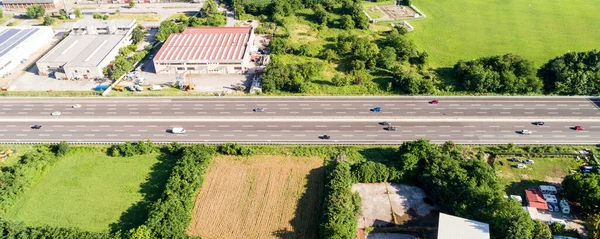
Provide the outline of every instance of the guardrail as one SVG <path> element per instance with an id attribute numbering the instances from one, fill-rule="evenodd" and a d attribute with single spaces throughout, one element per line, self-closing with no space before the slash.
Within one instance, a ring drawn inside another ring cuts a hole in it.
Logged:
<path id="1" fill-rule="evenodd" d="M 309 142 L 260 142 L 216 141 L 181 141 L 183 142 L 175 141 L 152 141 L 152 143 L 160 145 L 166 145 L 175 142 L 185 145 L 203 144 L 210 145 L 221 145 L 232 142 L 243 145 L 315 145 L 354 146 L 360 145 L 377 146 L 399 146 L 406 141 L 391 142 L 339 142 L 331 141 L 323 142 L 319 141 Z M 91 141 L 87 142 L 81 141 L 64 141 L 69 144 L 78 145 L 114 145 L 123 144 L 127 142 L 134 143 L 138 141 L 123 141 L 97 142 Z M 529 146 L 549 145 L 558 146 L 562 145 L 569 146 L 600 146 L 596 144 L 568 143 L 562 143 L 558 144 L 546 143 L 535 144 L 529 143 L 513 143 L 514 145 Z M 57 144 L 62 141 L 32 142 L 20 141 L 18 142 L 0 142 L 0 144 L 8 144 L 15 145 L 32 144 L 36 145 L 49 144 Z M 487 145 L 491 146 L 498 145 L 505 145 L 507 144 L 487 143 L 454 143 L 458 145 Z M 433 144 L 442 145 L 445 141 L 443 142 L 430 142 Z M 411 141 L 413 140 L 406 140 Z"/>

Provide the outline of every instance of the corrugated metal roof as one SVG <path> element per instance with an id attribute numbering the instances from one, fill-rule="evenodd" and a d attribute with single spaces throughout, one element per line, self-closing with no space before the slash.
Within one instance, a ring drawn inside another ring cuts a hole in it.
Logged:
<path id="1" fill-rule="evenodd" d="M 183 33 L 171 34 L 153 60 L 157 61 L 180 61 L 227 60 L 241 60 L 245 53 L 252 31 L 252 27 L 207 27 L 205 28 L 187 28 Z"/>
<path id="2" fill-rule="evenodd" d="M 59 64 L 67 66 L 98 66 L 113 49 L 121 42 L 125 35 L 120 34 L 104 35 L 71 35 L 62 41 L 49 52 L 41 58 L 38 62 L 48 62 L 54 64 Z"/>
<path id="3" fill-rule="evenodd" d="M 489 224 L 467 219 L 454 216 L 442 213 L 441 212 L 439 218 L 438 235 L 437 239 L 489 239 L 490 237 Z"/>
<path id="4" fill-rule="evenodd" d="M 38 31 L 40 29 L 36 28 L 17 29 L 15 28 L 5 28 L 0 30 L 0 57 L 4 56 L 7 53 L 22 43 L 28 38 Z"/>
<path id="5" fill-rule="evenodd" d="M 1 2 L 4 4 L 52 4 L 56 1 L 54 0 L 5 0 Z"/>
<path id="6" fill-rule="evenodd" d="M 526 196 L 530 207 L 532 207 L 543 210 L 548 210 L 547 202 L 546 201 L 543 197 L 542 193 L 540 191 L 536 190 L 525 190 Z"/>

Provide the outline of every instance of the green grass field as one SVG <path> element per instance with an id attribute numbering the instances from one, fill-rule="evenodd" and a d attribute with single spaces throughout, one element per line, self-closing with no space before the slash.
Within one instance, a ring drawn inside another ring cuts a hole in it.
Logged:
<path id="1" fill-rule="evenodd" d="M 78 227 L 84 230 L 99 231 L 109 229 L 109 225 L 118 221 L 123 213 L 144 198 L 142 186 L 147 180 L 154 166 L 158 161 L 156 154 L 126 158 L 108 156 L 99 148 L 72 148 L 72 153 L 60 161 L 45 175 L 43 179 L 26 194 L 7 216 L 10 219 L 24 222 L 28 225 L 35 226 L 47 225 L 65 227 Z M 162 175 L 160 180 L 165 180 L 167 175 Z"/>
<path id="2" fill-rule="evenodd" d="M 561 183 L 564 178 L 569 172 L 572 169 L 577 169 L 579 165 L 584 162 L 581 160 L 576 160 L 572 157 L 558 158 L 532 158 L 536 162 L 533 164 L 528 164 L 526 169 L 519 169 L 515 167 L 516 162 L 511 162 L 507 159 L 512 157 L 498 157 L 495 165 L 495 169 L 502 185 L 505 186 L 507 194 L 512 195 L 520 195 L 524 194 L 523 190 L 533 187 L 539 186 L 542 182 L 557 183 Z M 519 157 L 521 159 L 531 159 L 529 158 Z M 499 164 L 502 161 L 504 165 Z"/>
<path id="3" fill-rule="evenodd" d="M 410 34 L 419 48 L 429 53 L 431 66 L 436 67 L 451 67 L 459 60 L 468 60 L 481 57 L 511 53 L 519 54 L 534 61 L 535 65 L 542 65 L 550 59 L 570 51 L 586 51 L 599 47 L 600 32 L 598 26 L 600 7 L 597 0 L 531 0 L 527 1 L 515 0 L 481 0 L 477 1 L 465 0 L 413 0 L 413 4 L 427 16 L 427 19 L 409 22 L 415 27 L 415 31 Z"/>

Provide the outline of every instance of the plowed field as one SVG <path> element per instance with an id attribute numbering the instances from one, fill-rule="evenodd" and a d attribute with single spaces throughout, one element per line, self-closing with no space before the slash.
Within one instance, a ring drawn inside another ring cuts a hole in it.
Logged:
<path id="1" fill-rule="evenodd" d="M 200 236 L 205 239 L 222 238 L 317 238 L 324 189 L 325 171 L 322 165 L 324 160 L 317 158 L 260 155 L 245 159 L 237 159 L 233 157 L 218 157 L 211 166 L 196 201 L 192 222 L 188 230 L 189 235 Z"/>

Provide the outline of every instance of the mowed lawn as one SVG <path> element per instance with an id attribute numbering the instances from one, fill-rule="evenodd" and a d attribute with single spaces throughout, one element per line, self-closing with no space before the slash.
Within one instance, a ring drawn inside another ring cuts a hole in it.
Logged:
<path id="1" fill-rule="evenodd" d="M 468 60 L 481 57 L 511 53 L 519 54 L 533 61 L 539 67 L 550 59 L 571 51 L 586 51 L 596 48 L 600 48 L 600 32 L 598 25 L 600 18 L 600 3 L 596 0 L 477 0 L 412 0 L 413 4 L 427 16 L 425 20 L 410 21 L 416 30 L 410 34 L 420 50 L 424 50 L 429 53 L 431 66 L 436 67 L 451 67 L 459 60 Z"/>
<path id="2" fill-rule="evenodd" d="M 278 155 L 259 155 L 248 158 L 240 158 L 224 156 L 216 157 L 208 172 L 204 183 L 197 198 L 193 213 L 193 220 L 187 232 L 193 236 L 200 236 L 205 239 L 228 238 L 287 238 L 292 239 L 317 238 L 318 234 L 324 190 L 325 170 L 323 166 L 323 159 L 318 157 L 294 157 Z"/>
<path id="3" fill-rule="evenodd" d="M 49 225 L 64 227 L 78 227 L 84 230 L 93 231 L 101 231 L 109 228 L 110 224 L 118 221 L 122 213 L 134 204 L 142 199 L 139 186 L 144 183 L 151 171 L 153 165 L 158 162 L 157 154 L 129 157 L 131 158 L 109 157 L 99 149 L 92 149 L 88 152 L 80 149 L 78 153 L 72 153 L 57 163 L 42 179 L 40 183 L 36 185 L 30 190 L 7 216 L 10 219 L 24 222 L 28 225 L 35 226 Z"/>

